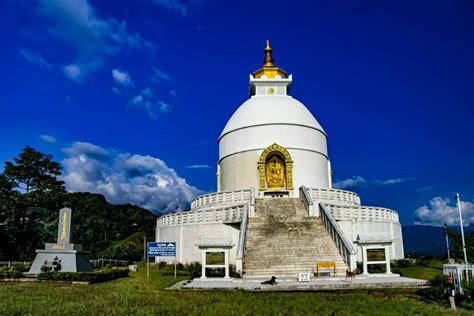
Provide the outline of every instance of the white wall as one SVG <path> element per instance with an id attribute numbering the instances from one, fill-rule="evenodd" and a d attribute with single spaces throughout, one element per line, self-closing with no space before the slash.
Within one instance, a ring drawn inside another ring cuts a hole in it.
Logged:
<path id="1" fill-rule="evenodd" d="M 177 242 L 177 252 L 178 262 L 185 263 L 195 261 L 201 262 L 201 252 L 195 244 L 198 243 L 200 237 L 231 237 L 234 245 L 230 250 L 230 263 L 235 265 L 239 236 L 239 225 L 234 225 L 219 223 L 206 223 L 189 224 L 163 227 L 157 229 L 156 240 L 162 242 Z"/>
<path id="2" fill-rule="evenodd" d="M 262 149 L 236 154 L 223 159 L 220 163 L 220 191 L 246 189 L 252 187 L 258 189 L 259 185 L 258 162 Z M 309 151 L 293 149 L 288 149 L 293 161 L 293 183 L 295 195 L 301 184 L 310 187 L 329 188 L 328 167 L 327 158 L 317 153 Z"/>
<path id="3" fill-rule="evenodd" d="M 384 222 L 378 221 L 346 221 L 337 221 L 338 224 L 349 239 L 354 242 L 356 239 L 358 234 L 367 235 L 375 235 L 384 237 L 386 239 L 393 239 L 394 241 L 392 246 L 390 247 L 391 253 L 390 252 L 391 259 L 403 259 L 404 255 L 403 242 L 401 226 L 399 223 Z M 353 243 L 354 246 L 357 250 L 357 261 L 362 261 L 361 253 L 357 244 Z"/>

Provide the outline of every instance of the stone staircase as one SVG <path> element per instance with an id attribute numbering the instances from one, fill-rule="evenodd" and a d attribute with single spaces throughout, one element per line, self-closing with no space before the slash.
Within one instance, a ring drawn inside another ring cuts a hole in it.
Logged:
<path id="1" fill-rule="evenodd" d="M 336 262 L 338 276 L 344 277 L 347 266 L 344 262 L 329 234 L 320 219 L 315 217 L 309 217 L 301 200 L 294 198 L 266 198 L 262 199 L 256 199 L 255 210 L 257 217 L 249 218 L 244 259 L 244 278 L 265 277 L 278 276 L 295 278 L 299 272 L 308 272 L 312 273 L 316 271 L 315 266 L 317 261 L 329 261 Z"/>

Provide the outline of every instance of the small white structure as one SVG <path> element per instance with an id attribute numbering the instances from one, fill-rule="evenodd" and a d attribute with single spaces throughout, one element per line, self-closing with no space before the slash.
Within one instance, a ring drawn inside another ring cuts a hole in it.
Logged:
<path id="1" fill-rule="evenodd" d="M 203 253 L 217 247 L 202 240 L 229 240 L 225 249 L 229 264 L 235 264 L 238 272 L 245 273 L 245 252 L 248 233 L 248 221 L 257 218 L 259 214 L 257 199 L 276 198 L 290 199 L 298 198 L 303 202 L 308 218 L 320 218 L 348 268 L 353 271 L 357 261 L 363 262 L 367 273 L 367 250 L 374 247 L 383 248 L 385 252 L 384 264 L 389 267 L 390 260 L 404 258 L 401 226 L 397 212 L 389 209 L 361 205 L 360 197 L 354 192 L 332 189 L 331 168 L 327 147 L 327 134 L 309 110 L 300 102 L 289 95 L 293 77 L 274 65 L 272 50 L 267 42 L 264 65 L 250 76 L 250 98 L 237 109 L 226 125 L 219 138 L 219 159 L 217 165 L 217 192 L 195 198 L 191 204 L 191 210 L 161 216 L 157 221 L 156 241 L 175 241 L 179 250 L 177 256 L 178 262 L 205 261 Z M 376 234 L 379 238 L 373 241 L 357 238 L 369 234 Z"/>

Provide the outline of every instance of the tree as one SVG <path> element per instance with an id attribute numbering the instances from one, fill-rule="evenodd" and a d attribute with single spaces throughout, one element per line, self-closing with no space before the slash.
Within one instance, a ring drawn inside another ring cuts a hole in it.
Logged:
<path id="1" fill-rule="evenodd" d="M 33 258 L 35 249 L 43 245 L 45 240 L 52 236 L 49 228 L 57 215 L 57 211 L 62 205 L 65 191 L 64 182 L 59 180 L 62 168 L 60 164 L 53 161 L 52 155 L 44 154 L 31 147 L 26 146 L 18 156 L 14 158 L 12 162 L 6 162 L 3 172 L 0 176 L 0 256 L 10 260 L 27 260 Z"/>
<path id="2" fill-rule="evenodd" d="M 455 259 L 459 260 L 464 261 L 464 256 L 462 244 L 462 237 L 460 232 L 449 228 L 447 228 L 448 237 L 450 238 L 451 243 L 454 248 L 451 252 L 451 256 Z M 465 232 L 465 238 L 466 252 L 469 263 L 474 261 L 474 232 Z"/>

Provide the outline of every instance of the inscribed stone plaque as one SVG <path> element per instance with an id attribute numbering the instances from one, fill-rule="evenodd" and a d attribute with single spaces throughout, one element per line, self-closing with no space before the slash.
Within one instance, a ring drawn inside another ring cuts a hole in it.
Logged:
<path id="1" fill-rule="evenodd" d="M 64 208 L 60 210 L 58 228 L 58 232 L 57 243 L 60 244 L 69 244 L 70 242 L 70 234 L 71 218 L 72 212 L 70 208 Z"/>

